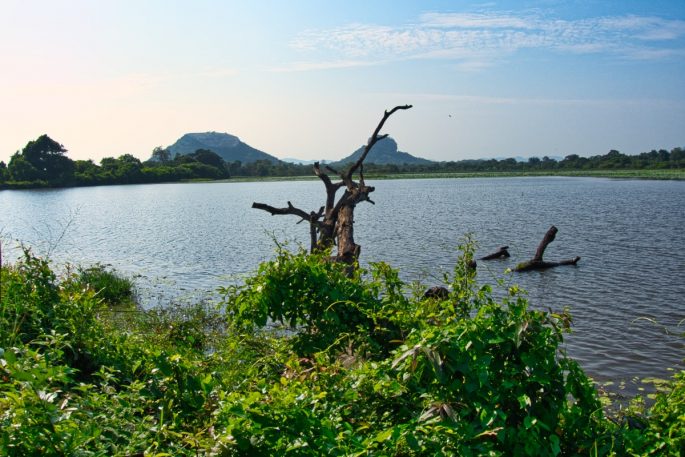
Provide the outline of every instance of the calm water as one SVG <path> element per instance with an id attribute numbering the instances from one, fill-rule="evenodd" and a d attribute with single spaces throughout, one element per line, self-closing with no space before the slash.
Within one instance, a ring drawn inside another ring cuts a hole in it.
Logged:
<path id="1" fill-rule="evenodd" d="M 501 178 L 493 179 L 446 179 L 377 181 L 373 198 L 377 205 L 361 204 L 357 209 L 355 239 L 362 247 L 362 261 L 384 260 L 399 268 L 406 280 L 420 279 L 435 285 L 443 271 L 450 271 L 457 256 L 456 246 L 467 231 L 477 240 L 479 257 L 509 244 L 512 259 L 479 263 L 478 279 L 486 283 L 498 277 L 527 289 L 533 306 L 558 310 L 569 307 L 574 317 L 574 332 L 567 340 L 567 350 L 593 375 L 615 379 L 668 375 L 667 367 L 680 366 L 685 354 L 684 339 L 668 333 L 685 333 L 685 298 L 685 231 L 685 182 L 612 180 L 589 178 Z M 274 216 L 249 208 L 254 200 L 284 207 L 287 200 L 308 211 L 322 205 L 323 186 L 317 181 L 300 182 L 172 184 L 0 192 L 0 233 L 7 259 L 9 240 L 22 240 L 61 263 L 107 263 L 128 274 L 135 275 L 143 298 L 149 304 L 234 282 L 274 254 L 273 238 L 308 244 L 308 227 L 291 216 Z M 579 265 L 523 274 L 504 274 L 505 270 L 531 257 L 544 233 L 553 224 L 560 228 L 555 241 L 548 247 L 545 258 L 551 260 L 582 256 Z"/>

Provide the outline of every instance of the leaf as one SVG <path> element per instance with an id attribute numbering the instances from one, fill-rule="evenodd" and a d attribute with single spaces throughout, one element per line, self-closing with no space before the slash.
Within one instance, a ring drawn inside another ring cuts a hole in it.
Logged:
<path id="1" fill-rule="evenodd" d="M 415 451 L 419 451 L 421 449 L 420 445 L 418 441 L 414 435 L 408 432 L 405 436 L 405 441 L 406 439 L 407 443 L 411 450 Z"/>
<path id="2" fill-rule="evenodd" d="M 380 443 L 385 441 L 391 437 L 393 433 L 393 429 L 391 428 L 381 432 L 376 436 L 375 441 Z"/>
<path id="3" fill-rule="evenodd" d="M 412 348 L 406 351 L 399 357 L 392 361 L 391 368 L 394 369 L 403 361 L 409 357 L 412 356 L 416 357 L 415 356 L 418 351 L 421 347 L 421 346 L 417 344 Z"/>

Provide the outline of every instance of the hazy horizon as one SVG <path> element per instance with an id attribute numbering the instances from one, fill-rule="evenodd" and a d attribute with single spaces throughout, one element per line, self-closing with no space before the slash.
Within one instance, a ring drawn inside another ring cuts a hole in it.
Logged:
<path id="1" fill-rule="evenodd" d="M 0 77 L 0 160 L 7 162 L 12 154 L 43 133 L 64 144 L 71 159 L 99 159 L 129 153 L 146 160 L 155 146 L 169 146 L 185 133 L 212 131 L 231 133 L 249 145 L 280 158 L 337 160 L 351 153 L 365 142 L 386 108 L 413 103 L 414 109 L 394 115 L 383 130 L 397 140 L 400 150 L 435 161 L 503 157 L 598 155 L 616 149 L 626 154 L 685 146 L 685 4 L 681 0 L 603 2 L 599 1 L 449 2 L 347 2 L 335 6 L 312 1 L 285 2 L 151 1 L 54 2 L 6 0 L 0 18 L 0 47 L 4 65 Z"/>

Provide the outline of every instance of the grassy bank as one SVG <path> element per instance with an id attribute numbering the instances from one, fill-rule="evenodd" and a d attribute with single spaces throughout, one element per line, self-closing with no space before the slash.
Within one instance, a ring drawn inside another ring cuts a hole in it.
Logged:
<path id="1" fill-rule="evenodd" d="M 26 252 L 23 260 L 0 271 L 0 455 L 148 456 L 179 455 L 506 455 L 539 456 L 576 455 L 682 455 L 685 444 L 685 373 L 678 374 L 649 410 L 636 406 L 611 418 L 605 416 L 593 385 L 577 364 L 558 350 L 571 321 L 567 312 L 547 313 L 531 310 L 515 287 L 502 302 L 494 299 L 488 286 L 478 287 L 468 266 L 474 251 L 467 243 L 453 273 L 445 278 L 446 294 L 438 298 L 424 298 L 423 288 L 402 283 L 396 271 L 381 262 L 350 277 L 343 266 L 301 253 L 280 252 L 273 261 L 264 263 L 242 286 L 222 289 L 223 301 L 216 307 L 204 304 L 143 312 L 130 303 L 134 295 L 132 282 L 101 266 L 69 269 L 58 278 L 49 263 Z"/>
<path id="2" fill-rule="evenodd" d="M 480 172 L 458 173 L 406 173 L 382 174 L 366 173 L 366 179 L 425 179 L 448 178 L 485 178 L 566 176 L 571 177 L 589 177 L 623 179 L 668 180 L 685 180 L 685 169 L 667 169 L 653 170 L 641 169 L 639 170 L 590 170 L 522 172 Z M 218 182 L 268 182 L 291 181 L 314 180 L 318 179 L 315 175 L 307 176 L 273 177 L 234 177 Z"/>
<path id="3" fill-rule="evenodd" d="M 640 170 L 589 170 L 522 172 L 487 172 L 465 173 L 429 173 L 374 175 L 369 175 L 369 178 L 382 179 L 409 179 L 442 178 L 486 178 L 509 177 L 534 177 L 557 176 L 582 177 L 590 177 L 624 179 L 676 180 L 685 180 L 685 170 L 679 169 L 649 170 L 642 169 Z"/>

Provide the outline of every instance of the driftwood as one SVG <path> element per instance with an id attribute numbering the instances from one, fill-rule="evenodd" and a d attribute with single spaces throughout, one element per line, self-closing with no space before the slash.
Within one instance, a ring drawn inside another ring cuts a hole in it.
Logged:
<path id="1" fill-rule="evenodd" d="M 508 251 L 508 246 L 503 246 L 498 249 L 500 250 L 480 258 L 480 260 L 491 260 L 499 258 L 507 258 L 511 257 Z"/>
<path id="2" fill-rule="evenodd" d="M 580 259 L 580 257 L 576 257 L 572 259 L 555 262 L 547 262 L 542 259 L 547 246 L 554 240 L 558 230 L 555 226 L 551 226 L 549 230 L 546 233 L 539 245 L 533 258 L 516 266 L 515 271 L 520 272 L 545 269 L 563 265 L 575 265 Z"/>
<path id="3" fill-rule="evenodd" d="M 354 264 L 359 256 L 361 247 L 354 242 L 354 210 L 357 204 L 364 201 L 373 202 L 368 195 L 376 189 L 372 186 L 366 185 L 363 172 L 363 163 L 373 146 L 382 139 L 386 138 L 388 134 L 379 134 L 382 128 L 389 117 L 397 111 L 410 109 L 413 105 L 402 105 L 385 112 L 383 117 L 374 131 L 358 160 L 346 170 L 340 173 L 328 165 L 324 168 L 328 171 L 323 170 L 318 162 L 313 165 L 313 173 L 321 180 L 325 187 L 326 197 L 325 205 L 317 211 L 308 212 L 294 206 L 289 202 L 287 208 L 278 208 L 262 203 L 253 203 L 252 208 L 263 210 L 273 215 L 291 214 L 300 218 L 300 222 L 307 221 L 310 227 L 310 251 L 325 249 L 337 245 L 337 255 L 333 260 Z M 327 172 L 339 177 L 341 181 L 333 182 Z M 336 203 L 336 193 L 342 187 L 344 191 Z M 356 172 L 360 176 L 357 183 L 353 178 Z"/>

